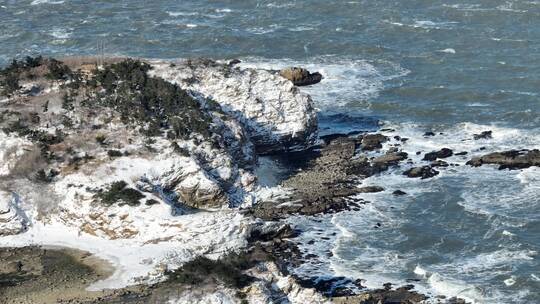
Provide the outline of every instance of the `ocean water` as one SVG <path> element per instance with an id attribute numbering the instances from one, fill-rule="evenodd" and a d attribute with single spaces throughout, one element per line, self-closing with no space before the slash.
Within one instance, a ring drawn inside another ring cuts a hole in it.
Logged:
<path id="1" fill-rule="evenodd" d="M 402 147 L 417 164 L 421 162 L 415 151 L 427 152 L 444 147 L 470 152 L 468 156 L 454 156 L 448 161 L 461 165 L 441 169 L 441 174 L 433 179 L 415 180 L 402 177 L 403 167 L 369 179 L 363 183 L 384 186 L 388 191 L 362 196 L 370 202 L 362 210 L 309 219 L 292 218 L 291 223 L 308 231 L 301 236 L 303 250 L 318 253 L 320 258 L 297 269 L 298 273 L 308 275 L 344 275 L 364 279 L 367 286 L 380 286 L 383 282 L 412 283 L 425 292 L 466 298 L 476 303 L 540 303 L 540 168 L 501 172 L 493 167 L 471 168 L 463 164 L 473 155 L 513 148 L 538 148 L 540 140 L 540 2 L 488 0 L 464 1 L 329 1 L 176 1 L 170 0 L 138 1 L 2 0 L 0 4 L 0 65 L 8 63 L 11 58 L 38 54 L 58 56 L 96 54 L 98 43 L 102 43 L 107 54 L 169 59 L 202 56 L 224 59 L 239 58 L 244 66 L 276 68 L 291 65 L 300 65 L 322 73 L 325 78 L 320 84 L 302 89 L 312 95 L 320 112 L 322 133 L 359 129 L 373 132 L 382 126 L 396 130 L 387 134 L 411 138 Z M 485 130 L 493 130 L 493 139 L 474 141 L 472 135 Z M 396 198 L 390 193 L 398 188 L 408 193 Z M 438 136 L 424 138 L 424 131 L 436 131 Z M 307 241 L 316 237 L 319 241 L 311 245 Z"/>

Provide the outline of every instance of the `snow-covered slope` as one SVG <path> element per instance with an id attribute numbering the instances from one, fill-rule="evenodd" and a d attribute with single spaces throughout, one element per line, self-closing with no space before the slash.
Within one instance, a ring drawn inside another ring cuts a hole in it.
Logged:
<path id="1" fill-rule="evenodd" d="M 288 80 L 270 71 L 236 67 L 223 63 L 219 63 L 209 60 L 183 60 L 173 64 L 162 62 L 153 62 L 152 74 L 179 84 L 183 88 L 192 90 L 218 102 L 226 113 L 231 114 L 246 126 L 247 130 L 259 153 L 267 153 L 292 150 L 303 150 L 312 145 L 316 139 L 317 121 L 316 113 L 309 95 L 301 92 Z"/>
<path id="2" fill-rule="evenodd" d="M 211 133 L 205 136 L 189 129 L 189 137 L 168 137 L 168 131 L 159 129 L 149 138 L 144 122 L 139 125 L 127 124 L 114 106 L 103 106 L 94 99 L 82 100 L 85 95 L 96 99 L 100 94 L 66 91 L 67 83 L 40 81 L 40 91 L 33 96 L 16 96 L 0 106 L 4 110 L 0 123 L 6 132 L 0 132 L 0 243 L 4 246 L 48 245 L 72 247 L 88 251 L 111 262 L 116 269 L 113 276 L 92 286 L 92 288 L 116 288 L 141 282 L 150 282 L 161 279 L 166 269 L 175 268 L 200 255 L 217 258 L 225 254 L 245 248 L 250 232 L 262 223 L 238 212 L 237 207 L 253 205 L 259 193 L 269 196 L 268 190 L 260 187 L 252 170 L 257 158 L 256 151 L 267 152 L 306 148 L 312 144 L 316 136 L 316 118 L 309 96 L 300 93 L 289 81 L 265 71 L 234 69 L 202 61 L 195 65 L 186 63 L 172 68 L 169 63 L 154 62 L 153 75 L 159 75 L 176 82 L 183 88 L 189 88 L 201 106 L 197 110 L 210 117 Z M 207 105 L 207 96 L 221 104 L 217 109 Z M 185 78 L 196 77 L 198 82 L 189 84 Z M 33 85 L 30 80 L 20 84 L 26 87 Z"/>

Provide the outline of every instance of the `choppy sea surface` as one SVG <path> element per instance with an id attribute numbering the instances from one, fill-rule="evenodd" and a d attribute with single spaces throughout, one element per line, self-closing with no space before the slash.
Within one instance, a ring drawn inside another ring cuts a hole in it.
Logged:
<path id="1" fill-rule="evenodd" d="M 377 130 L 382 125 L 397 130 L 391 134 L 411 138 L 402 148 L 418 162 L 415 151 L 427 152 L 443 147 L 478 154 L 514 148 L 539 148 L 540 139 L 540 2 L 488 0 L 464 1 L 337 1 L 323 0 L 301 1 L 181 1 L 164 0 L 139 1 L 1 0 L 0 5 L 0 65 L 7 64 L 11 58 L 41 54 L 54 56 L 96 54 L 98 44 L 102 44 L 106 54 L 169 59 L 203 56 L 219 59 L 240 58 L 245 66 L 276 68 L 291 65 L 300 65 L 321 72 L 325 78 L 322 83 L 304 90 L 312 95 L 320 112 L 323 133 L 356 129 Z M 384 186 L 388 191 L 362 196 L 371 202 L 360 211 L 348 212 L 311 219 L 297 218 L 290 220 L 304 230 L 302 249 L 321 254 L 319 264 L 306 263 L 298 272 L 308 275 L 343 275 L 365 279 L 368 286 L 377 286 L 388 281 L 399 283 L 413 282 L 419 289 L 435 294 L 464 297 L 476 303 L 540 303 L 540 168 L 501 172 L 493 167 L 470 168 L 464 165 L 468 157 L 453 156 L 449 161 L 462 165 L 441 170 L 440 176 L 425 180 L 407 179 L 401 175 L 403 167 L 369 179 L 363 183 Z M 493 130 L 493 139 L 473 141 L 472 135 L 487 130 Z M 390 193 L 397 188 L 408 193 L 397 198 Z M 426 130 L 444 134 L 427 138 L 422 135 Z M 320 241 L 310 245 L 307 241 L 314 238 Z"/>

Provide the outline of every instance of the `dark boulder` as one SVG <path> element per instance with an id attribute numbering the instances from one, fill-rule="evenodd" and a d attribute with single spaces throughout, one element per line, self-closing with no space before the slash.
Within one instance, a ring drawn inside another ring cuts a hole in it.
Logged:
<path id="1" fill-rule="evenodd" d="M 319 72 L 311 73 L 307 70 L 303 68 L 295 67 L 291 67 L 283 69 L 279 72 L 281 76 L 293 82 L 294 85 L 299 86 L 305 86 L 315 84 L 322 80 L 322 76 Z"/>
<path id="2" fill-rule="evenodd" d="M 480 166 L 484 164 L 498 164 L 500 170 L 505 169 L 520 169 L 527 168 L 533 166 L 540 166 L 540 150 L 536 149 L 532 150 L 513 150 L 501 152 L 496 152 L 484 155 L 480 157 L 475 157 L 465 164 L 476 167 Z"/>
<path id="3" fill-rule="evenodd" d="M 415 167 L 408 170 L 403 173 L 405 175 L 411 178 L 417 178 L 419 177 L 423 179 L 430 178 L 435 176 L 439 174 L 439 172 L 431 167 L 432 166 L 423 166 L 421 167 Z"/>
<path id="4" fill-rule="evenodd" d="M 453 155 L 453 151 L 452 150 L 447 148 L 444 148 L 438 151 L 434 151 L 429 153 L 426 153 L 423 159 L 424 160 L 429 161 L 433 161 L 437 159 L 438 158 L 445 158 L 449 157 Z"/>
<path id="5" fill-rule="evenodd" d="M 492 137 L 492 131 L 488 130 L 490 131 L 484 131 L 479 134 L 473 134 L 473 136 L 474 140 L 485 139 L 491 139 Z"/>
<path id="6" fill-rule="evenodd" d="M 398 196 L 402 196 L 407 194 L 407 193 L 401 190 L 396 190 L 391 194 Z"/>
<path id="7" fill-rule="evenodd" d="M 361 146 L 363 150 L 370 151 L 382 148 L 382 143 L 386 142 L 388 139 L 388 137 L 381 134 L 368 134 L 363 136 L 361 142 Z"/>

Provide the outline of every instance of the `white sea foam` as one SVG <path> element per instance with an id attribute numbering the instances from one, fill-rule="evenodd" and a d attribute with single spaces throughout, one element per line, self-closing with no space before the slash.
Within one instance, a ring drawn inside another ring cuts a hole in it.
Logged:
<path id="1" fill-rule="evenodd" d="M 492 166 L 474 168 L 464 165 L 471 157 L 497 151 L 519 148 L 535 148 L 540 138 L 539 130 L 524 130 L 493 125 L 482 125 L 470 123 L 463 123 L 443 130 L 443 134 L 430 137 L 422 136 L 426 130 L 415 124 L 388 124 L 384 126 L 398 131 L 383 133 L 389 136 L 399 135 L 410 139 L 400 145 L 416 165 L 422 162 L 423 153 L 449 147 L 455 152 L 468 151 L 466 156 L 453 156 L 445 160 L 451 163 L 458 163 L 459 167 L 439 168 L 441 178 L 450 178 L 463 181 L 461 204 L 467 212 L 484 214 L 491 227 L 485 234 L 484 239 L 501 238 L 509 246 L 448 259 L 443 263 L 421 265 L 417 263 L 418 256 L 413 252 L 404 253 L 387 244 L 399 244 L 407 241 L 407 237 L 399 232 L 410 219 L 403 216 L 402 211 L 420 195 L 433 192 L 437 178 L 424 180 L 406 178 L 400 174 L 407 166 L 371 177 L 363 181 L 363 185 L 381 185 L 387 190 L 379 193 L 362 194 L 361 197 L 369 201 L 360 211 L 339 213 L 329 221 L 334 227 L 318 222 L 312 223 L 313 227 L 318 227 L 327 232 L 328 240 L 317 245 L 320 257 L 324 257 L 324 248 L 333 243 L 332 257 L 325 261 L 325 268 L 318 264 L 303 267 L 301 271 L 308 276 L 314 269 L 330 271 L 336 274 L 365 280 L 363 284 L 371 288 L 379 287 L 384 282 L 393 282 L 397 284 L 406 284 L 407 273 L 416 274 L 422 281 L 414 284 L 420 291 L 433 295 L 442 294 L 449 297 L 457 296 L 474 303 L 507 303 L 511 296 L 495 288 L 487 288 L 484 280 L 497 280 L 497 276 L 513 277 L 513 267 L 534 262 L 538 255 L 535 250 L 523 248 L 511 232 L 526 224 L 521 216 L 512 216 L 516 212 L 529 212 L 532 218 L 537 216 L 532 202 L 536 202 L 540 178 L 540 168 L 530 168 L 518 171 L 500 171 Z M 493 139 L 474 140 L 473 135 L 487 130 L 493 130 Z M 409 194 L 398 199 L 389 194 L 396 189 L 403 189 Z M 524 289 L 511 295 L 513 300 L 525 298 L 529 291 Z M 433 216 L 429 211 L 423 210 L 417 216 Z M 393 139 L 384 144 L 385 148 L 399 142 Z M 311 234 L 306 239 L 317 239 L 320 235 Z M 415 151 L 423 151 L 419 156 Z M 309 252 L 317 249 L 309 247 Z M 380 227 L 375 225 L 382 222 Z"/>
<path id="2" fill-rule="evenodd" d="M 446 278 L 437 273 L 433 273 L 427 280 L 429 285 L 436 293 L 449 296 L 456 296 L 464 299 L 467 301 L 474 303 L 485 303 L 485 297 L 480 290 L 475 287 L 458 280 L 454 280 Z"/>
<path id="3" fill-rule="evenodd" d="M 63 4 L 64 2 L 65 1 L 56 0 L 58 1 L 48 0 L 35 0 L 31 2 L 31 5 L 48 4 Z"/>
<path id="4" fill-rule="evenodd" d="M 287 3 L 270 3 L 266 5 L 267 7 L 274 8 L 284 8 L 291 7 L 295 6 L 295 3 L 291 2 Z"/>
<path id="5" fill-rule="evenodd" d="M 54 37 L 60 39 L 66 39 L 70 38 L 72 34 L 71 29 L 58 27 L 54 27 L 49 34 Z"/>
<path id="6" fill-rule="evenodd" d="M 197 12 L 190 12 L 172 11 L 167 11 L 167 14 L 172 17 L 185 16 L 195 16 L 200 14 Z"/>
<path id="7" fill-rule="evenodd" d="M 455 49 L 451 48 L 448 48 L 444 49 L 438 51 L 444 53 L 454 54 L 456 53 Z"/>
<path id="8" fill-rule="evenodd" d="M 446 22 L 436 22 L 428 20 L 417 20 L 412 23 L 406 23 L 387 20 L 384 20 L 384 22 L 397 26 L 401 27 L 405 27 L 418 28 L 429 30 L 434 29 L 438 30 L 441 29 L 449 29 L 453 27 L 453 25 L 459 23 L 457 22 L 450 21 Z"/>
<path id="9" fill-rule="evenodd" d="M 504 284 L 507 286 L 511 286 L 515 284 L 516 283 L 516 279 L 515 276 L 511 276 L 510 278 L 504 280 Z"/>
<path id="10" fill-rule="evenodd" d="M 377 97 L 379 93 L 384 87 L 384 82 L 389 80 L 407 75 L 410 71 L 402 68 L 397 64 L 390 62 L 377 62 L 381 69 L 371 63 L 364 60 L 350 59 L 346 59 L 329 56 L 319 57 L 308 60 L 299 61 L 288 59 L 269 59 L 248 57 L 241 64 L 241 66 L 248 67 L 254 67 L 277 70 L 283 68 L 291 66 L 300 66 L 306 68 L 312 72 L 320 72 L 323 76 L 323 80 L 318 85 L 303 87 L 300 89 L 311 95 L 315 102 L 317 107 L 324 109 L 335 109 L 340 106 L 345 106 L 353 101 L 356 104 L 362 104 L 368 108 L 370 107 L 369 99 Z"/>

